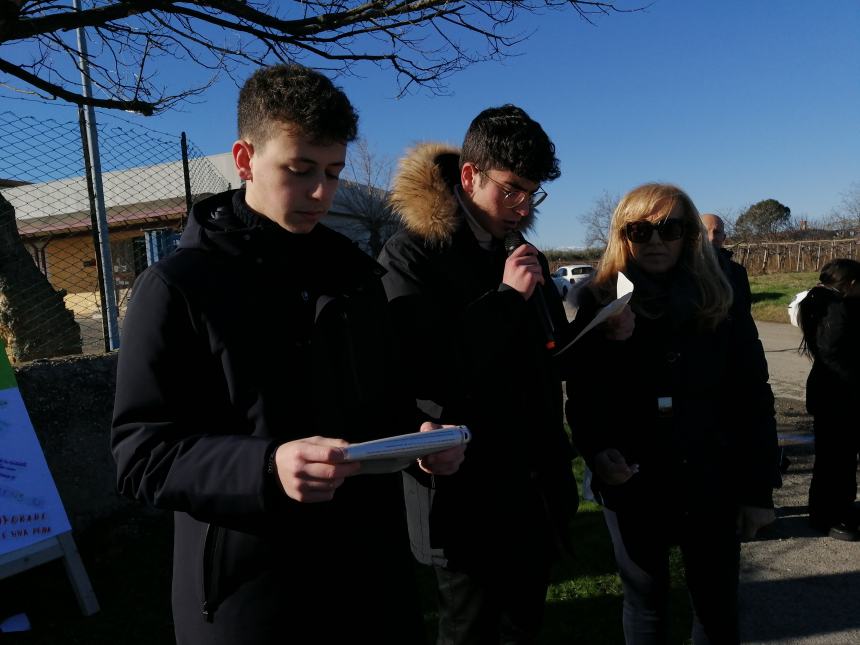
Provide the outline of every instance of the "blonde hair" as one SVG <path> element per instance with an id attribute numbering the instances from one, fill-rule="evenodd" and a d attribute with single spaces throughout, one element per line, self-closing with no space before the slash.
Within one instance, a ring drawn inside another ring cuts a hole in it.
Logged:
<path id="1" fill-rule="evenodd" d="M 626 272 L 631 261 L 630 247 L 625 235 L 625 228 L 628 223 L 641 220 L 658 221 L 668 216 L 679 205 L 685 226 L 682 249 L 677 265 L 679 269 L 693 276 L 699 292 L 699 297 L 696 306 L 696 316 L 700 324 L 708 328 L 713 328 L 727 316 L 733 295 L 730 284 L 720 267 L 697 210 L 689 196 L 678 187 L 670 184 L 648 183 L 631 190 L 619 202 L 612 216 L 607 247 L 599 263 L 591 287 L 600 302 L 613 298 L 618 272 Z"/>

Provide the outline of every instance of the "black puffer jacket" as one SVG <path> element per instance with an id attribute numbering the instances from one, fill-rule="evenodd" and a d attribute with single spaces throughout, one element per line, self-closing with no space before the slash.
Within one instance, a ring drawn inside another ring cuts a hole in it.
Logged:
<path id="1" fill-rule="evenodd" d="M 178 643 L 282 643 L 292 634 L 321 630 L 314 642 L 341 643 L 357 635 L 371 642 L 420 642 L 411 620 L 417 616 L 410 590 L 411 578 L 399 475 L 356 476 L 347 480 L 329 503 L 300 504 L 286 497 L 266 468 L 267 456 L 279 443 L 315 435 L 358 441 L 417 430 L 413 401 L 397 396 L 399 375 L 393 366 L 385 295 L 379 279 L 384 271 L 343 236 L 319 225 L 308 235 L 293 235 L 248 211 L 241 194 L 224 193 L 194 206 L 178 252 L 148 269 L 137 281 L 124 325 L 112 435 L 120 491 L 125 495 L 176 513 L 173 591 L 174 616 Z M 390 606 L 386 621 L 366 621 L 381 606 Z"/>
<path id="2" fill-rule="evenodd" d="M 558 368 L 542 345 L 538 322 L 531 305 L 517 292 L 501 284 L 506 255 L 503 248 L 481 249 L 452 191 L 459 178 L 457 150 L 432 144 L 419 146 L 403 162 L 392 193 L 406 228 L 387 242 L 379 260 L 388 272 L 383 278 L 413 394 L 428 417 L 447 423 L 464 423 L 474 432 L 463 464 L 456 475 L 431 481 L 419 473 L 405 474 L 413 551 L 420 560 L 464 570 L 523 559 L 541 559 L 565 539 L 567 523 L 575 511 L 578 499 L 571 471 L 572 449 L 563 428 L 561 383 Z M 545 258 L 541 256 L 546 283 L 542 290 L 557 328 L 567 327 L 562 303 L 549 276 Z"/>
<path id="3" fill-rule="evenodd" d="M 672 313 L 651 319 L 637 308 L 637 290 L 631 304 L 637 315 L 633 335 L 624 342 L 607 341 L 592 331 L 582 341 L 594 359 L 587 379 L 578 379 L 574 388 L 568 387 L 567 416 L 576 446 L 591 466 L 596 453 L 614 447 L 631 463 L 639 464 L 639 472 L 623 485 L 603 485 L 596 475 L 592 484 L 608 507 L 620 513 L 644 514 L 649 520 L 645 527 L 669 526 L 664 516 L 678 516 L 697 511 L 713 517 L 733 518 L 738 504 L 772 508 L 772 488 L 779 483 L 773 397 L 768 381 L 767 366 L 755 326 L 743 302 L 733 306 L 729 317 L 711 331 L 700 329 L 692 314 L 693 285 L 675 279 L 666 308 Z M 591 290 L 583 289 L 577 318 L 591 319 L 598 307 Z M 659 399 L 672 408 L 660 412 Z"/>

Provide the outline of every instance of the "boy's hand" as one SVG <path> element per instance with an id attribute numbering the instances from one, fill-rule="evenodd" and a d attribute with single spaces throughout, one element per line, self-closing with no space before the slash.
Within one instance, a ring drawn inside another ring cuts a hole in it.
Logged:
<path id="1" fill-rule="evenodd" d="M 465 457 L 466 444 L 447 449 L 418 459 L 418 465 L 421 470 L 429 474 L 438 475 L 450 475 L 456 473 Z M 440 425 L 429 421 L 423 423 L 420 428 L 420 432 L 426 432 L 448 427 L 457 427 L 452 425 Z"/>
<path id="2" fill-rule="evenodd" d="M 526 300 L 530 298 L 537 284 L 543 284 L 544 280 L 541 266 L 537 256 L 537 250 L 531 244 L 522 244 L 514 250 L 505 262 L 502 282 L 520 293 Z"/>
<path id="3" fill-rule="evenodd" d="M 361 465 L 356 462 L 344 462 L 342 448 L 349 444 L 344 440 L 316 436 L 284 443 L 278 447 L 275 454 L 275 464 L 279 480 L 284 491 L 290 498 L 300 502 L 322 502 L 331 500 L 336 490 L 343 482 L 346 477 L 358 474 Z"/>

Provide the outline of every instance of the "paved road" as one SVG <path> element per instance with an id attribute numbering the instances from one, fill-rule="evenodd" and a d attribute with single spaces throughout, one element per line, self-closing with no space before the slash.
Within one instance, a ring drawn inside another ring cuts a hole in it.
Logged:
<path id="1" fill-rule="evenodd" d="M 779 323 L 757 322 L 760 337 L 765 350 L 770 376 L 770 382 L 776 396 L 801 400 L 805 400 L 805 383 L 812 363 L 798 352 L 802 336 L 800 330 L 792 325 Z"/>
<path id="2" fill-rule="evenodd" d="M 846 543 L 815 533 L 807 525 L 807 497 L 813 458 L 811 446 L 795 446 L 786 449 L 793 462 L 784 477 L 784 485 L 775 495 L 777 523 L 760 534 L 760 538 L 743 544 L 740 577 L 740 618 L 742 642 L 760 644 L 795 643 L 805 645 L 860 645 L 860 542 Z M 796 407 L 786 411 L 801 423 L 808 422 L 802 415 L 802 402 L 782 398 L 778 403 Z"/>
<path id="3" fill-rule="evenodd" d="M 742 545 L 740 601 L 741 634 L 743 643 L 822 645 L 860 645 L 860 542 L 850 543 L 837 541 L 813 532 L 807 525 L 807 497 L 813 459 L 812 446 L 792 446 L 785 449 L 793 463 L 784 477 L 784 487 L 776 492 L 777 523 L 756 540 Z M 778 426 L 781 432 L 791 431 L 810 432 L 812 421 L 805 413 L 805 382 L 811 364 L 797 353 L 801 332 L 791 325 L 772 323 L 757 323 L 768 361 L 772 387 L 777 397 Z"/>

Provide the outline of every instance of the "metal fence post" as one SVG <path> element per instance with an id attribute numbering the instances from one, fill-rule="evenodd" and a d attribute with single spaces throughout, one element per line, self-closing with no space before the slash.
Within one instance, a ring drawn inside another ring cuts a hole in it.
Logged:
<path id="1" fill-rule="evenodd" d="M 119 348 L 118 311 L 104 195 L 95 113 L 92 106 L 82 107 L 86 124 L 84 145 L 89 148 L 89 155 L 92 168 L 92 190 L 94 194 L 97 218 L 98 254 L 101 258 L 101 289 L 103 296 L 103 315 L 107 321 L 106 351 L 110 351 Z M 78 27 L 77 32 L 81 77 L 84 95 L 88 98 L 92 96 L 85 31 L 83 27 Z M 74 0 L 73 4 L 76 11 L 81 11 L 81 0 Z"/>
<path id="2" fill-rule="evenodd" d="M 188 151 L 186 133 L 183 131 L 180 138 L 181 145 L 182 165 L 183 169 L 185 193 L 186 205 L 186 218 L 192 207 L 192 198 L 190 180 L 190 175 L 188 157 Z"/>
<path id="3" fill-rule="evenodd" d="M 102 316 L 103 339 L 105 351 L 111 351 L 109 339 L 110 335 L 107 316 L 103 314 L 108 310 L 105 299 L 104 280 L 98 232 L 98 220 L 96 208 L 96 199 L 93 184 L 93 176 L 86 130 L 86 121 L 83 106 L 79 106 L 79 123 L 81 139 L 81 147 L 83 155 L 91 224 L 91 233 L 93 244 L 99 288 L 99 293 Z"/>

